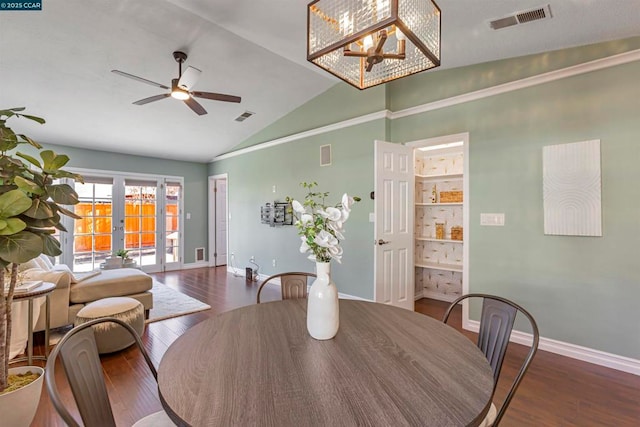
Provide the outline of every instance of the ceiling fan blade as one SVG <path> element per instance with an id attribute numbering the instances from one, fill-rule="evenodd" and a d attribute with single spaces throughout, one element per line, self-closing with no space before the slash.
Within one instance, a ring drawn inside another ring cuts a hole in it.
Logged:
<path id="1" fill-rule="evenodd" d="M 228 102 L 241 103 L 241 97 L 237 96 L 223 94 L 207 92 L 201 92 L 195 91 L 191 93 L 195 97 L 203 98 L 213 100 Z"/>
<path id="2" fill-rule="evenodd" d="M 157 95 L 139 100 L 135 102 L 133 102 L 133 104 L 138 105 L 143 105 L 152 102 L 160 100 L 170 96 L 170 95 L 171 94 L 167 93 L 165 94 Z"/>
<path id="3" fill-rule="evenodd" d="M 200 104 L 192 98 L 187 99 L 183 102 L 197 114 L 201 116 L 207 114 L 207 111 L 203 108 L 201 104 Z"/>
<path id="4" fill-rule="evenodd" d="M 186 70 L 182 74 L 179 79 L 178 86 L 184 89 L 189 90 L 196 84 L 202 71 L 192 66 L 188 66 Z"/>
<path id="5" fill-rule="evenodd" d="M 141 77 L 137 76 L 118 70 L 111 70 L 112 72 L 121 76 L 129 78 L 157 87 L 164 89 L 169 89 L 169 87 L 149 80 Z"/>

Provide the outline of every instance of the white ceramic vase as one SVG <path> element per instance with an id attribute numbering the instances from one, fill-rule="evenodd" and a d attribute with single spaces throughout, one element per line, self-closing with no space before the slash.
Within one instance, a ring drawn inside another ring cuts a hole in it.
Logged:
<path id="1" fill-rule="evenodd" d="M 307 328 L 310 335 L 317 340 L 325 340 L 332 339 L 337 333 L 339 326 L 339 313 L 338 292 L 335 284 L 331 278 L 329 262 L 316 262 L 316 269 L 317 278 L 313 283 L 308 293 L 307 312 Z"/>
<path id="2" fill-rule="evenodd" d="M 9 373 L 23 373 L 30 370 L 39 373 L 40 377 L 35 381 L 26 386 L 14 391 L 0 395 L 0 416 L 2 420 L 1 425 L 15 427 L 29 427 L 35 415 L 40 399 L 44 378 L 44 369 L 36 366 L 24 366 L 24 367 L 9 368 Z"/>

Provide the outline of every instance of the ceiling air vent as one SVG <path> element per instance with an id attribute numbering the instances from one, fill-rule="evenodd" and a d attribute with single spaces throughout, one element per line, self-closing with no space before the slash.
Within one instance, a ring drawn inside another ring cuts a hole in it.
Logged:
<path id="1" fill-rule="evenodd" d="M 253 115 L 255 113 L 248 111 L 246 111 L 243 113 L 235 119 L 235 121 L 240 122 L 242 122 Z"/>
<path id="2" fill-rule="evenodd" d="M 519 12 L 517 12 L 509 16 L 497 19 L 489 22 L 490 27 L 495 30 L 505 28 L 511 26 L 540 20 L 549 19 L 552 17 L 550 7 L 548 4 L 537 8 Z"/>

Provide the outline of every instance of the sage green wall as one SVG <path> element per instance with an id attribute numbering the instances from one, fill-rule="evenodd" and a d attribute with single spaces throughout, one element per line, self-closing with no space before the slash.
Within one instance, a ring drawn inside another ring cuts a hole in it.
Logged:
<path id="1" fill-rule="evenodd" d="M 469 160 L 470 170 L 470 291 L 501 294 L 523 304 L 537 318 L 543 336 L 633 358 L 640 358 L 640 337 L 637 332 L 640 316 L 635 304 L 640 298 L 640 274 L 634 254 L 640 238 L 640 151 L 639 137 L 640 63 L 635 62 L 396 120 L 381 120 L 301 140 L 210 164 L 209 174 L 230 173 L 229 192 L 232 214 L 230 251 L 236 253 L 237 267 L 244 268 L 250 256 L 255 255 L 266 273 L 296 269 L 306 264 L 298 250 L 294 228 L 272 229 L 258 223 L 259 205 L 276 197 L 282 200 L 302 180 L 318 180 L 335 195 L 346 189 L 365 197 L 373 186 L 373 140 L 381 137 L 398 143 L 464 132 L 470 132 Z M 344 96 L 356 103 L 360 115 L 388 108 L 394 111 L 640 48 L 640 37 L 455 69 L 424 73 L 390 83 L 372 97 L 353 98 L 349 87 L 339 84 L 238 147 L 244 147 L 354 117 L 345 107 Z M 542 146 L 589 140 L 601 139 L 603 237 L 547 236 L 543 235 L 542 188 Z M 366 217 L 373 209 L 372 201 L 365 199 L 348 225 L 344 265 L 336 267 L 336 278 L 343 292 L 367 298 L 373 298 L 373 251 L 369 242 L 374 232 Z M 331 142 L 338 162 L 340 150 L 348 150 L 358 166 L 335 163 L 329 170 L 317 167 L 318 146 Z M 480 212 L 505 212 L 505 227 L 479 227 Z M 275 253 L 278 257 L 278 268 L 270 268 Z M 270 193 L 273 184 L 279 189 L 277 195 Z"/>
<path id="2" fill-rule="evenodd" d="M 391 111 L 396 111 L 437 100 L 459 95 L 556 70 L 640 48 L 640 36 L 627 39 L 591 45 L 577 48 L 554 51 L 508 60 L 488 62 L 470 67 L 463 67 L 445 70 L 436 70 L 412 76 L 394 81 L 388 84 L 388 104 Z"/>
<path id="3" fill-rule="evenodd" d="M 636 256 L 640 235 L 640 119 L 640 87 L 638 81 L 640 62 L 634 62 L 480 100 L 391 121 L 391 133 L 394 141 L 401 142 L 469 131 L 470 237 L 469 283 L 471 291 L 498 294 L 517 301 L 530 310 L 538 322 L 543 336 L 632 358 L 640 358 L 639 312 L 636 304 L 640 297 L 640 273 Z M 582 141 L 601 139 L 603 237 L 544 236 L 543 231 L 542 174 L 542 146 Z M 590 60 L 593 46 L 558 54 L 529 57 L 456 70 L 460 82 L 465 82 L 465 74 L 471 78 L 490 69 L 524 69 L 544 58 L 579 57 L 581 51 Z M 424 76 L 412 86 L 394 86 L 393 97 L 399 100 L 437 85 L 442 72 Z M 479 222 L 480 212 L 502 212 L 506 214 L 505 227 L 480 227 Z M 615 42 L 606 46 L 615 49 Z M 623 41 L 620 46 L 630 45 Z"/>
<path id="4" fill-rule="evenodd" d="M 361 91 L 345 83 L 341 82 L 301 106 L 234 148 L 236 150 L 286 136 L 368 114 L 386 109 L 386 89 L 384 85 L 375 87 L 365 91 Z"/>
<path id="5" fill-rule="evenodd" d="M 373 212 L 373 202 L 368 196 L 373 189 L 374 181 L 373 162 L 374 140 L 384 138 L 386 122 L 382 119 L 351 127 L 211 163 L 209 170 L 210 175 L 228 173 L 228 205 L 231 218 L 229 222 L 228 254 L 235 253 L 234 267 L 243 269 L 249 265 L 249 258 L 254 255 L 263 275 L 284 271 L 314 271 L 314 264 L 298 251 L 300 241 L 294 226 L 274 228 L 260 223 L 260 207 L 267 202 L 284 201 L 288 195 L 301 200 L 307 192 L 298 184 L 302 181 L 317 181 L 320 191 L 330 191 L 329 204 L 337 203 L 344 192 L 361 197 L 362 201 L 356 204 L 346 225 L 343 264 L 332 263 L 332 272 L 340 292 L 369 299 L 373 299 L 373 223 L 369 223 L 369 212 Z M 319 167 L 319 147 L 325 144 L 332 144 L 332 165 Z M 272 259 L 277 260 L 277 267 L 272 267 Z M 277 192 L 273 193 L 272 188 L 275 184 Z"/>
<path id="6" fill-rule="evenodd" d="M 208 247 L 207 197 L 208 183 L 207 164 L 191 162 L 177 161 L 156 158 L 137 156 L 48 144 L 42 144 L 46 148 L 51 149 L 57 153 L 67 154 L 70 158 L 69 167 L 83 168 L 101 170 L 179 176 L 184 177 L 184 211 L 191 213 L 191 219 L 187 220 L 185 215 L 184 226 L 184 240 L 185 244 L 184 257 L 184 263 L 195 263 L 195 247 Z M 20 151 L 35 153 L 35 150 L 23 146 Z"/>

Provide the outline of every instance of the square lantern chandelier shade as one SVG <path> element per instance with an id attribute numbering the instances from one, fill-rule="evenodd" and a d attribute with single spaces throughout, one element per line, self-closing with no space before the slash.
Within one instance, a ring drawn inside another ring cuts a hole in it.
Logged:
<path id="1" fill-rule="evenodd" d="M 313 63 L 359 89 L 364 89 L 439 66 L 440 62 L 440 33 L 441 13 L 439 7 L 431 0 L 315 0 L 308 5 L 307 16 L 307 60 Z"/>

